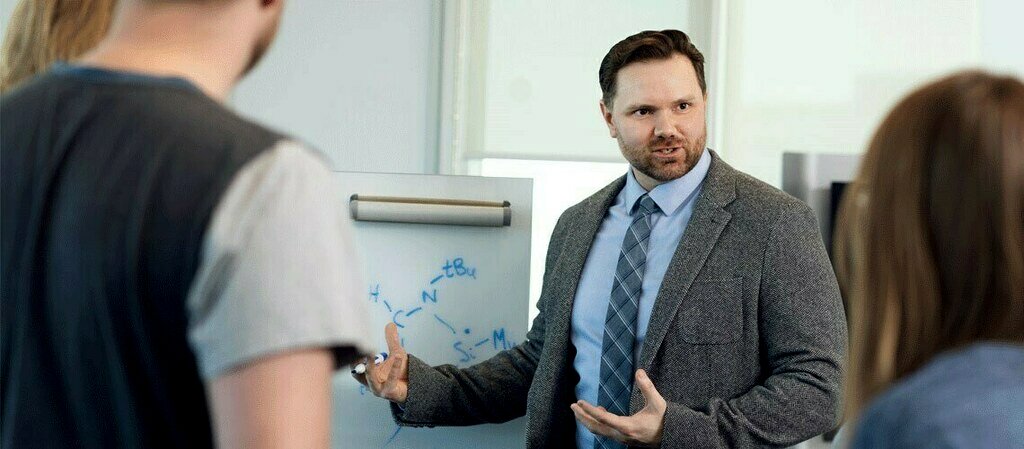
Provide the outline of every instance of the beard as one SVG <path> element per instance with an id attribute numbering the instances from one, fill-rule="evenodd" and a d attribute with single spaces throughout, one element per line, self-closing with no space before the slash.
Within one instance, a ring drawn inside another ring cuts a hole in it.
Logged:
<path id="1" fill-rule="evenodd" d="M 698 136 L 691 138 L 687 137 L 668 139 L 657 136 L 645 145 L 631 146 L 624 142 L 621 135 L 617 139 L 622 153 L 632 167 L 647 176 L 659 182 L 667 182 L 682 177 L 693 168 L 700 158 L 706 145 L 706 126 Z M 664 147 L 678 147 L 672 158 L 655 157 L 654 153 L 655 149 Z"/>
<path id="2" fill-rule="evenodd" d="M 249 73 L 262 59 L 270 47 L 277 33 L 282 15 L 280 11 L 271 24 L 261 35 L 255 44 L 244 69 L 240 76 L 243 77 Z"/>

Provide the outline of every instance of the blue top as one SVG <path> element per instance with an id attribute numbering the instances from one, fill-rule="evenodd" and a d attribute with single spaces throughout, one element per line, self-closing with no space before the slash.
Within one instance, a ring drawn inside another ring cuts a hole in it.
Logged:
<path id="1" fill-rule="evenodd" d="M 576 388 L 576 397 L 597 405 L 604 326 L 616 267 L 625 235 L 637 210 L 636 203 L 646 191 L 636 180 L 630 169 L 625 185 L 610 208 L 595 238 L 584 267 L 573 305 L 571 338 L 576 350 L 574 367 L 580 378 Z M 655 187 L 648 193 L 661 210 L 651 215 L 651 232 L 637 318 L 637 337 L 634 350 L 634 363 L 639 357 L 656 297 L 664 275 L 692 215 L 695 202 L 710 166 L 712 156 L 706 148 L 694 168 L 682 177 Z M 577 421 L 577 448 L 593 449 L 594 435 Z"/>
<path id="2" fill-rule="evenodd" d="M 980 343 L 942 354 L 922 368 L 880 395 L 868 405 L 858 424 L 850 447 L 854 449 L 909 448 L 1024 448 L 1024 346 L 995 343 Z"/>
<path id="3" fill-rule="evenodd" d="M 170 76 L 157 76 L 148 74 L 90 66 L 57 62 L 52 65 L 49 72 L 60 76 L 71 76 L 88 81 L 115 84 L 142 85 L 152 85 L 179 88 L 201 93 L 200 89 L 194 84 L 182 77 Z"/>

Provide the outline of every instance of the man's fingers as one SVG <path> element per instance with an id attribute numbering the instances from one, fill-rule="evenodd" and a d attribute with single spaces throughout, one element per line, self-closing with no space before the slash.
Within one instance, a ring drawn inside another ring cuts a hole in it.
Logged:
<path id="1" fill-rule="evenodd" d="M 402 352 L 403 350 L 397 329 L 397 325 L 393 322 L 387 324 L 385 327 L 385 336 L 389 352 L 393 355 Z"/>
<path id="2" fill-rule="evenodd" d="M 397 354 L 393 356 L 393 360 L 386 382 L 387 385 L 392 385 L 397 383 L 401 379 L 405 377 L 403 374 L 406 368 L 406 359 L 404 354 Z"/>
<path id="3" fill-rule="evenodd" d="M 379 393 L 383 387 L 384 382 L 388 373 L 379 371 L 384 368 L 385 364 L 376 364 L 371 360 L 366 361 L 366 369 L 365 376 L 371 388 L 375 393 Z"/>
<path id="4" fill-rule="evenodd" d="M 644 410 L 632 416 L 621 416 L 611 413 L 602 407 L 592 405 L 582 400 L 575 402 L 571 407 L 577 419 L 595 434 L 611 438 L 629 445 L 639 444 L 650 445 L 660 443 L 662 436 L 662 421 L 664 414 L 665 402 L 643 370 L 637 370 L 636 375 L 636 382 L 641 389 L 648 403 Z"/>
<path id="5" fill-rule="evenodd" d="M 570 406 L 577 420 L 579 421 L 593 433 L 602 436 L 612 438 L 618 438 L 615 434 L 614 430 L 602 424 L 584 410 L 578 403 L 575 403 Z"/>
<path id="6" fill-rule="evenodd" d="M 630 422 L 630 418 L 616 415 L 607 411 L 602 407 L 596 407 L 584 401 L 576 402 L 580 408 L 590 416 L 600 423 L 613 429 L 620 433 L 626 434 L 631 427 Z"/>
<path id="7" fill-rule="evenodd" d="M 645 399 L 648 406 L 652 406 L 660 409 L 664 407 L 665 403 L 664 399 L 657 390 L 653 383 L 643 369 L 638 369 L 635 374 L 636 383 L 639 387 Z"/>
<path id="8" fill-rule="evenodd" d="M 397 326 L 393 323 L 389 323 L 385 328 L 385 335 L 390 355 L 385 361 L 379 364 L 370 359 L 361 360 L 365 367 L 365 374 L 352 373 L 356 380 L 369 387 L 370 391 L 376 396 L 391 400 L 404 400 L 404 382 L 407 377 L 408 357 L 401 345 L 400 337 L 398 335 Z"/>
<path id="9" fill-rule="evenodd" d="M 375 374 L 379 383 L 375 395 L 392 401 L 401 402 L 405 402 L 407 387 L 405 383 L 406 358 L 406 354 L 399 354 L 389 358 L 387 362 L 376 368 Z"/>
<path id="10" fill-rule="evenodd" d="M 573 402 L 570 407 L 574 414 L 576 419 L 579 421 L 593 433 L 606 436 L 604 426 L 597 422 L 594 418 L 590 416 L 577 404 Z"/>

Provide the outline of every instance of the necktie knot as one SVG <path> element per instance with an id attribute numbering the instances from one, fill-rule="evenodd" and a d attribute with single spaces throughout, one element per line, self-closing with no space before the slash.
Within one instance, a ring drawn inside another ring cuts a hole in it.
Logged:
<path id="1" fill-rule="evenodd" d="M 637 213 L 639 213 L 641 217 L 645 217 L 650 215 L 660 210 L 659 206 L 656 203 L 649 195 L 650 194 L 645 193 L 638 199 L 637 204 Z"/>

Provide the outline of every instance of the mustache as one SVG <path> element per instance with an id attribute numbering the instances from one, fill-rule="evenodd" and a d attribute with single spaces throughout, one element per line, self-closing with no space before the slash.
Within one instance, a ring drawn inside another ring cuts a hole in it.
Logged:
<path id="1" fill-rule="evenodd" d="M 685 147 L 691 143 L 689 139 L 683 138 L 668 139 L 664 138 L 656 137 L 649 142 L 648 147 L 653 148 Z"/>

